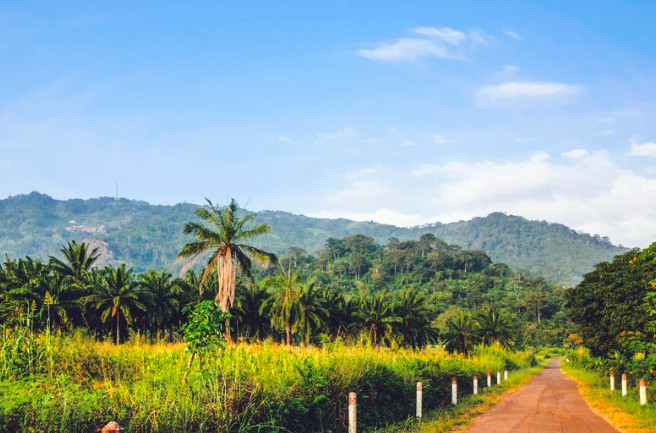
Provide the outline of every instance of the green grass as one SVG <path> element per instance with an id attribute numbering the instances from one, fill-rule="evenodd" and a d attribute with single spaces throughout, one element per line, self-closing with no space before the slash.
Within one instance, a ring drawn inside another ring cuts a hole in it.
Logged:
<path id="1" fill-rule="evenodd" d="M 6 333 L 3 342 L 0 375 L 0 431 L 79 432 L 97 431 L 109 421 L 115 421 L 131 433 L 178 432 L 336 432 L 346 430 L 348 392 L 358 393 L 359 432 L 374 431 L 413 417 L 416 381 L 424 383 L 424 398 L 429 412 L 449 414 L 451 377 L 458 377 L 462 392 L 461 403 L 467 405 L 473 374 L 484 377 L 486 371 L 508 368 L 512 371 L 535 364 L 533 354 L 513 353 L 494 348 L 480 349 L 471 357 L 464 359 L 435 348 L 422 352 L 373 348 L 367 345 L 328 345 L 325 349 L 313 347 L 287 347 L 271 342 L 229 345 L 225 350 L 204 358 L 202 371 L 196 362 L 185 384 L 182 380 L 189 358 L 182 345 L 150 345 L 134 341 L 121 346 L 95 342 L 82 336 L 45 339 L 41 336 L 33 337 L 29 347 Z M 514 371 L 501 391 L 519 378 Z"/>
<path id="2" fill-rule="evenodd" d="M 539 361 L 537 366 L 526 368 L 513 372 L 509 376 L 507 381 L 502 381 L 501 385 L 496 385 L 479 389 L 479 395 L 470 394 L 459 399 L 456 406 L 444 406 L 426 413 L 420 421 L 413 419 L 379 430 L 379 433 L 443 433 L 461 429 L 473 422 L 475 417 L 491 410 L 506 394 L 514 391 L 525 384 L 536 374 L 546 366 L 549 361 L 544 359 Z M 493 377 L 493 383 L 497 380 Z M 479 379 L 479 383 L 485 382 Z"/>
<path id="3" fill-rule="evenodd" d="M 584 398 L 593 409 L 611 423 L 616 428 L 626 432 L 656 432 L 655 424 L 656 416 L 656 395 L 648 395 L 648 404 L 644 406 L 639 405 L 639 392 L 637 388 L 629 388 L 627 396 L 623 397 L 621 393 L 621 382 L 620 377 L 616 377 L 616 390 L 611 392 L 608 377 L 603 377 L 597 372 L 576 368 L 570 365 L 566 360 L 561 360 L 561 367 L 568 376 L 577 382 Z"/>

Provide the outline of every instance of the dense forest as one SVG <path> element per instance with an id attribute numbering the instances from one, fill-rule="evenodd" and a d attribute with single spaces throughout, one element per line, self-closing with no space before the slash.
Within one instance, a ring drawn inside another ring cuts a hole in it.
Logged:
<path id="1" fill-rule="evenodd" d="M 456 244 L 467 250 L 482 250 L 495 262 L 506 263 L 514 269 L 528 271 L 531 275 L 544 277 L 549 283 L 570 286 L 578 282 L 597 262 L 611 260 L 613 256 L 625 252 L 626 248 L 612 245 L 607 238 L 577 232 L 563 225 L 525 219 L 521 217 L 495 213 L 483 218 L 448 224 L 437 223 L 423 227 L 403 228 L 371 222 L 358 222 L 342 219 L 319 219 L 277 211 L 263 211 L 258 213 L 258 221 L 267 223 L 272 229 L 270 233 L 254 240 L 252 245 L 283 256 L 289 246 L 297 246 L 312 254 L 324 247 L 328 238 L 338 239 L 358 234 L 369 236 L 379 245 L 385 245 L 388 238 L 397 238 L 400 242 L 419 239 L 423 234 L 431 234 L 450 244 Z M 125 263 L 139 272 L 168 270 L 177 274 L 181 266 L 173 261 L 187 239 L 182 232 L 183 225 L 192 218 L 197 205 L 184 203 L 173 206 L 159 206 L 140 201 L 112 198 L 56 200 L 46 195 L 34 192 L 0 200 L 0 251 L 14 258 L 27 256 L 45 261 L 68 241 L 86 242 L 101 253 L 97 265 L 111 264 L 115 266 Z"/>
<path id="2" fill-rule="evenodd" d="M 567 321 L 561 306 L 564 289 L 502 263 L 496 263 L 482 250 L 467 250 L 426 233 L 416 239 L 403 241 L 391 236 L 382 246 L 369 236 L 360 234 L 327 239 L 325 247 L 312 254 L 297 246 L 291 246 L 267 267 L 255 265 L 236 279 L 234 299 L 228 304 L 231 316 L 231 338 L 248 340 L 271 338 L 291 344 L 312 344 L 327 338 L 355 338 L 365 332 L 373 344 L 418 347 L 440 340 L 453 349 L 463 353 L 485 338 L 485 324 L 499 332 L 496 340 L 519 348 L 562 344 L 567 335 Z M 31 313 L 36 329 L 59 331 L 84 329 L 98 338 L 111 338 L 118 343 L 134 333 L 156 340 L 175 340 L 187 320 L 189 309 L 202 301 L 220 298 L 220 272 L 188 269 L 184 275 L 176 276 L 165 270 L 151 270 L 139 273 L 125 264 L 98 266 L 102 257 L 98 249 L 72 240 L 46 261 L 28 257 L 15 259 L 7 257 L 0 269 L 0 320 L 11 327 Z M 204 233 L 194 221 L 184 231 Z M 196 215 L 208 212 L 206 208 L 197 208 Z M 254 221 L 255 214 L 244 214 Z"/>

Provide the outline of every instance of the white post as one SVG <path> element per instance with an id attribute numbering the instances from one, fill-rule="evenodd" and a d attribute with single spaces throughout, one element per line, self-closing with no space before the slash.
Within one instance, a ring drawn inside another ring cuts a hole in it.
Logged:
<path id="1" fill-rule="evenodd" d="M 357 433 L 357 414 L 356 397 L 356 393 L 351 392 L 348 399 L 349 409 L 349 428 L 348 433 Z"/>
<path id="2" fill-rule="evenodd" d="M 453 377 L 452 380 L 452 404 L 455 405 L 457 404 L 457 382 L 455 377 Z"/>
<path id="3" fill-rule="evenodd" d="M 490 387 L 492 386 L 492 383 L 491 374 L 488 370 L 487 375 L 487 386 Z"/>
<path id="4" fill-rule="evenodd" d="M 500 370 L 497 370 L 497 384 L 500 384 L 501 382 L 501 375 Z"/>
<path id="5" fill-rule="evenodd" d="M 417 419 L 421 419 L 422 415 L 422 383 L 418 381 L 417 385 L 417 389 L 416 410 L 416 417 Z"/>
<path id="6" fill-rule="evenodd" d="M 646 405 L 647 403 L 647 398 L 645 380 L 640 378 L 639 383 L 640 403 L 642 405 Z"/>
<path id="7" fill-rule="evenodd" d="M 627 394 L 627 378 L 626 374 L 622 374 L 622 396 L 626 396 Z"/>
<path id="8" fill-rule="evenodd" d="M 507 382 L 508 377 L 508 373 L 507 369 L 505 370 L 504 371 L 504 380 L 506 380 Z"/>
<path id="9" fill-rule="evenodd" d="M 478 394 L 478 382 L 477 377 L 478 376 L 474 375 L 473 382 L 473 394 L 476 395 Z"/>
<path id="10" fill-rule="evenodd" d="M 613 391 L 615 390 L 615 378 L 613 372 L 611 372 L 610 375 L 610 390 Z"/>

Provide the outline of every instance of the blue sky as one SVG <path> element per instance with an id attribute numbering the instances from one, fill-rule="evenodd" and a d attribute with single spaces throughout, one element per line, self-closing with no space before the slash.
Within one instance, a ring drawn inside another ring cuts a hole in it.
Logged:
<path id="1" fill-rule="evenodd" d="M 275 209 L 316 216 L 373 220 L 402 226 L 467 219 L 497 211 L 565 224 L 578 230 L 609 237 L 616 244 L 645 247 L 656 238 L 656 2 L 550 1 L 392 1 L 351 2 L 263 1 L 165 2 L 3 1 L 0 10 L 0 198 L 37 190 L 59 199 L 113 196 L 117 180 L 120 196 L 161 204 L 202 203 L 204 197 L 224 203 L 232 197 L 253 210 Z"/>

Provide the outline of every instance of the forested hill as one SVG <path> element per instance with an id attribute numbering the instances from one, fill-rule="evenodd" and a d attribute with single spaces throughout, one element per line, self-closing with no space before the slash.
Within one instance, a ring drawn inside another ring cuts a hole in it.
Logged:
<path id="1" fill-rule="evenodd" d="M 310 253 L 324 247 L 328 238 L 340 238 L 355 234 L 371 235 L 381 246 L 392 236 L 400 240 L 417 239 L 423 234 L 431 233 L 449 243 L 460 245 L 463 249 L 482 249 L 496 262 L 504 262 L 516 269 L 526 269 L 533 275 L 546 277 L 550 282 L 567 285 L 576 282 L 598 262 L 611 260 L 613 256 L 625 252 L 625 248 L 612 245 L 608 239 L 576 232 L 563 225 L 538 221 L 497 213 L 467 221 L 410 228 L 403 228 L 371 222 L 359 222 L 343 219 L 319 219 L 277 211 L 260 211 L 257 222 L 268 222 L 272 228 L 272 233 L 257 240 L 254 245 L 282 255 L 288 247 L 298 246 Z M 188 238 L 181 233 L 185 222 L 194 219 L 193 212 L 199 205 L 185 203 L 172 206 L 151 205 L 146 202 L 112 198 L 56 200 L 46 195 L 34 192 L 0 200 L 0 251 L 13 259 L 26 256 L 45 259 L 50 255 L 58 255 L 59 248 L 68 240 L 91 241 L 100 248 L 105 262 L 126 262 L 138 271 L 167 268 L 171 271 L 179 270 L 180 264 L 173 264 L 174 258 Z"/>

